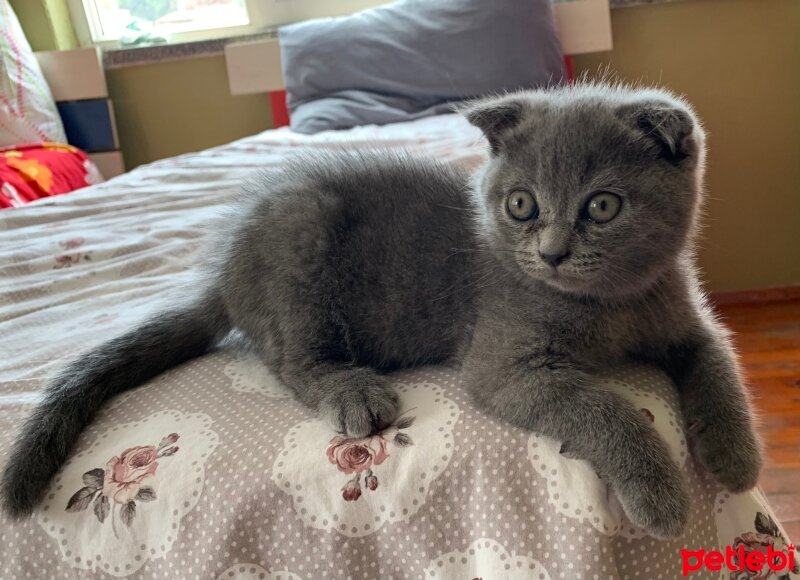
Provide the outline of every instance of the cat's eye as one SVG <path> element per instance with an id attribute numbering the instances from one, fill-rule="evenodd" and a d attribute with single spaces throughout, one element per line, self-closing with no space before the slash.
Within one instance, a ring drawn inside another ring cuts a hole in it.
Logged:
<path id="1" fill-rule="evenodd" d="M 507 197 L 507 208 L 511 216 L 515 219 L 522 221 L 530 220 L 538 215 L 538 206 L 533 196 L 530 192 L 523 190 L 515 190 Z"/>
<path id="2" fill-rule="evenodd" d="M 613 193 L 604 192 L 593 196 L 588 202 L 585 208 L 585 213 L 588 218 L 597 223 L 604 223 L 608 222 L 617 216 L 621 208 L 622 202 L 621 198 Z"/>

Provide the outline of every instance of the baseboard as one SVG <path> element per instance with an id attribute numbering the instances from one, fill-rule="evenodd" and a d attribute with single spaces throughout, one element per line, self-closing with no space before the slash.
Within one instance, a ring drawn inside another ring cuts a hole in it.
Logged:
<path id="1" fill-rule="evenodd" d="M 712 303 L 718 306 L 723 306 L 735 304 L 744 304 L 764 302 L 773 302 L 800 299 L 800 285 L 795 286 L 781 287 L 774 287 L 759 289 L 742 290 L 738 291 L 714 292 L 710 292 L 710 299 Z"/>

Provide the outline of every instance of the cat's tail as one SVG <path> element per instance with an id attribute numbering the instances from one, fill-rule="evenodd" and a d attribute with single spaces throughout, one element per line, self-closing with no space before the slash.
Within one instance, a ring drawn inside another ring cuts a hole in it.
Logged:
<path id="1" fill-rule="evenodd" d="M 46 386 L 42 401 L 22 427 L 2 476 L 0 491 L 2 507 L 10 516 L 20 517 L 30 514 L 45 492 L 51 479 L 63 464 L 81 432 L 104 402 L 122 392 L 135 387 L 169 369 L 205 353 L 231 329 L 220 295 L 211 290 L 199 298 L 150 318 L 134 329 L 84 354 L 70 364 Z"/>

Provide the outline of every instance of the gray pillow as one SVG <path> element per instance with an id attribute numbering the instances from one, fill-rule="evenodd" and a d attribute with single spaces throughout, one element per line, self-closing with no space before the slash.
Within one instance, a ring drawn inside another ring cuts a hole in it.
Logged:
<path id="1" fill-rule="evenodd" d="M 282 63 L 292 130 L 305 133 L 370 124 L 383 124 L 414 119 L 448 111 L 450 103 L 491 93 L 535 87 L 562 80 L 563 61 L 552 15 L 551 0 L 403 0 L 387 5 L 370 9 L 345 17 L 310 20 L 282 27 L 279 32 Z"/>

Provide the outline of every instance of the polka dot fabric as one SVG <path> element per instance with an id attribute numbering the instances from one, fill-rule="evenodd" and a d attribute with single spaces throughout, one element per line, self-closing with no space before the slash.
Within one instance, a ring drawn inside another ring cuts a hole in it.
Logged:
<path id="1" fill-rule="evenodd" d="M 680 579 L 680 548 L 708 549 L 737 544 L 753 548 L 785 545 L 786 536 L 759 492 L 728 495 L 698 471 L 688 454 L 674 388 L 660 373 L 639 366 L 609 370 L 603 384 L 633 401 L 665 438 L 691 489 L 693 512 L 684 538 L 659 542 L 629 524 L 613 495 L 585 463 L 560 453 L 560 445 L 489 418 L 470 402 L 457 371 L 445 367 L 425 368 L 394 374 L 404 414 L 377 436 L 354 440 L 338 437 L 252 358 L 221 351 L 183 365 L 109 402 L 82 435 L 75 451 L 32 518 L 14 523 L 0 514 L 0 579 L 258 579 L 267 580 L 372 579 Z M 4 462 L 17 429 L 38 399 L 45 378 L 79 352 L 122 333 L 168 298 L 178 284 L 192 284 L 191 270 L 202 260 L 202 242 L 247 172 L 280 165 L 286 154 L 306 145 L 317 148 L 397 146 L 472 168 L 487 155 L 478 131 L 456 116 L 445 115 L 409 123 L 303 136 L 279 129 L 208 151 L 157 162 L 98 186 L 0 214 L 0 463 Z M 692 578 L 711 578 L 700 571 Z"/>
<path id="2" fill-rule="evenodd" d="M 31 522 L 3 523 L 0 574 L 3 578 L 131 577 L 136 578 L 597 578 L 679 578 L 681 546 L 713 548 L 747 531 L 752 509 L 774 518 L 758 492 L 731 497 L 698 473 L 688 457 L 683 465 L 693 500 L 691 523 L 683 539 L 659 541 L 632 527 L 603 483 L 578 488 L 570 481 L 594 476 L 582 460 L 546 457 L 531 442 L 540 438 L 486 417 L 466 396 L 458 373 L 448 368 L 423 368 L 394 375 L 405 415 L 380 436 L 387 441 L 383 449 L 370 438 L 339 443 L 330 427 L 273 385 L 268 391 L 241 388 L 242 377 L 253 375 L 252 362 L 222 351 L 180 367 L 115 400 L 83 436 L 75 454 L 56 479 L 46 501 Z M 120 504 L 115 504 L 115 529 L 108 518 L 101 523 L 92 506 L 80 511 L 66 509 L 70 498 L 86 482 L 85 475 L 135 446 L 160 448 L 157 470 L 138 487 L 150 487 L 156 499 L 136 502 L 136 517 L 129 526 L 122 521 Z M 604 378 L 610 388 L 636 391 L 638 400 L 648 400 L 657 426 L 675 431 L 677 452 L 684 449 L 671 386 L 660 374 L 648 368 L 624 367 Z M 336 455 L 332 448 L 372 444 L 373 452 Z M 357 478 L 360 492 L 356 499 L 346 499 L 347 482 Z M 180 448 L 164 457 L 163 449 Z M 369 477 L 379 480 L 373 490 Z M 3 454 L 10 438 L 5 434 Z"/>

